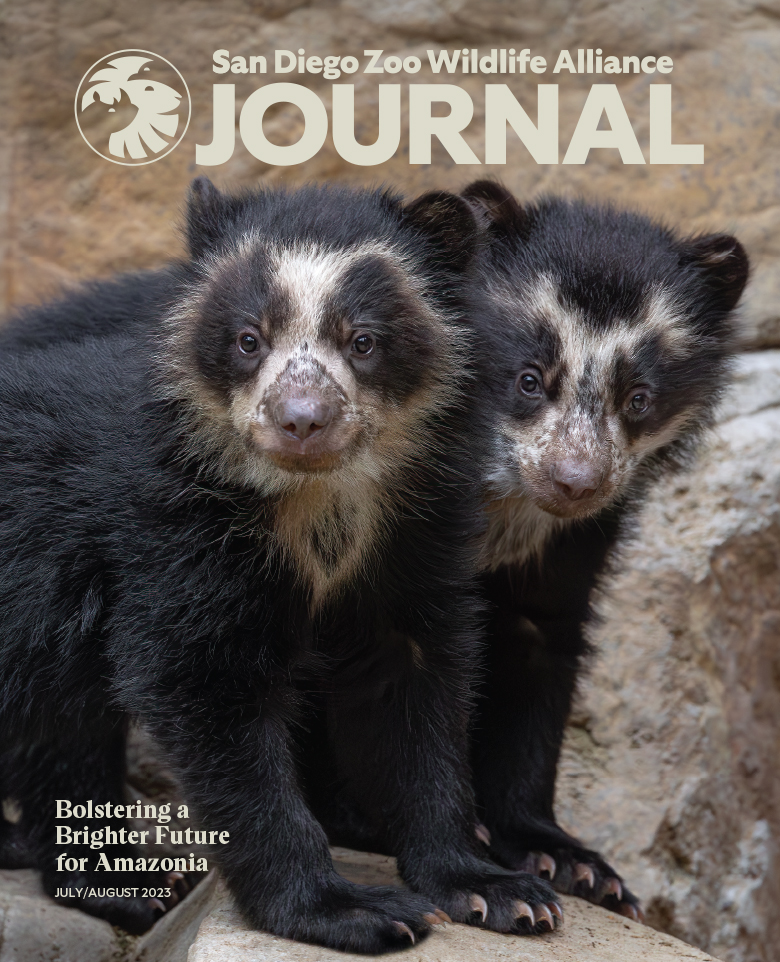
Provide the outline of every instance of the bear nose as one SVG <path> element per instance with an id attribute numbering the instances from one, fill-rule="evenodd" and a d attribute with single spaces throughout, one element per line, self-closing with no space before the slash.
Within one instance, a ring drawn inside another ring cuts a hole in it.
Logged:
<path id="1" fill-rule="evenodd" d="M 302 441 L 326 427 L 332 419 L 332 412 L 330 406 L 321 399 L 314 397 L 292 397 L 281 400 L 275 409 L 275 420 L 281 429 Z"/>
<path id="2" fill-rule="evenodd" d="M 601 485 L 603 475 L 599 468 L 588 462 L 573 460 L 565 460 L 554 463 L 551 474 L 552 480 L 555 488 L 568 499 L 572 501 L 581 501 L 590 499 L 595 495 Z"/>

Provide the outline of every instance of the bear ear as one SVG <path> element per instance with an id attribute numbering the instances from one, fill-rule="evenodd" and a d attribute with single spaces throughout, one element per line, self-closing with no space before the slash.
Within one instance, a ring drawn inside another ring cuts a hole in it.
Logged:
<path id="1" fill-rule="evenodd" d="M 523 209 L 511 193 L 500 183 L 489 180 L 480 180 L 472 183 L 463 190 L 461 195 L 473 209 L 481 225 L 493 234 L 516 233 L 523 231 L 525 216 Z"/>
<path id="2" fill-rule="evenodd" d="M 465 201 L 456 195 L 443 191 L 432 191 L 418 198 L 403 208 L 402 213 L 403 220 L 417 232 L 424 235 L 436 252 L 440 264 L 458 270 L 466 267 L 476 252 L 479 232 L 473 211 Z"/>
<path id="3" fill-rule="evenodd" d="M 748 279 L 750 271 L 748 257 L 744 248 L 735 237 L 725 234 L 714 234 L 693 238 L 685 243 L 685 258 L 701 269 L 709 285 L 718 295 L 724 310 L 729 311 L 736 307 Z"/>
<path id="4" fill-rule="evenodd" d="M 236 209 L 236 199 L 222 194 L 206 176 L 200 176 L 194 180 L 190 186 L 187 204 L 186 225 L 186 234 L 191 256 L 195 259 L 201 258 L 216 247 L 224 236 L 230 224 L 235 220 Z"/>

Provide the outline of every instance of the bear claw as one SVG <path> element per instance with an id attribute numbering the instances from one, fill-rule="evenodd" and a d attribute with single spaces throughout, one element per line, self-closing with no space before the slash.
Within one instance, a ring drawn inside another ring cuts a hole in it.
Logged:
<path id="1" fill-rule="evenodd" d="M 475 834 L 478 840 L 482 842 L 484 845 L 489 847 L 491 843 L 491 834 L 488 828 L 483 823 L 478 823 L 475 827 Z"/>
<path id="2" fill-rule="evenodd" d="M 644 914 L 640 907 L 627 903 L 623 903 L 620 907 L 620 912 L 626 917 L 638 922 L 644 922 Z"/>
<path id="3" fill-rule="evenodd" d="M 393 920 L 393 924 L 400 933 L 407 936 L 411 940 L 411 944 L 414 945 L 416 941 L 415 935 L 408 925 L 402 922 Z"/>
<path id="4" fill-rule="evenodd" d="M 613 893 L 619 902 L 622 898 L 622 887 L 620 881 L 615 877 L 607 879 L 604 888 L 604 894 L 602 898 Z"/>
<path id="5" fill-rule="evenodd" d="M 477 912 L 481 914 L 483 923 L 487 920 L 488 914 L 488 907 L 485 899 L 481 896 L 475 893 L 470 897 L 470 906 L 473 912 Z"/>
<path id="6" fill-rule="evenodd" d="M 593 870 L 589 865 L 583 863 L 579 863 L 576 865 L 574 882 L 587 881 L 590 887 L 593 888 L 595 884 L 595 878 Z"/>
<path id="7" fill-rule="evenodd" d="M 539 916 L 536 922 L 543 922 L 547 924 L 550 931 L 553 931 L 555 926 L 552 913 L 546 904 L 540 904 L 536 910 Z"/>
<path id="8" fill-rule="evenodd" d="M 531 925 L 534 926 L 536 921 L 533 910 L 529 904 L 523 901 L 518 900 L 514 902 L 517 915 L 517 919 L 526 918 L 530 921 Z"/>

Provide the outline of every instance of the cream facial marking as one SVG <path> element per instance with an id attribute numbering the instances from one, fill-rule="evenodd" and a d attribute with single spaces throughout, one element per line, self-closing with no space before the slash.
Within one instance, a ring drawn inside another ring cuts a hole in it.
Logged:
<path id="1" fill-rule="evenodd" d="M 328 298 L 336 288 L 339 279 L 354 261 L 363 256 L 363 250 L 329 250 L 313 245 L 294 247 L 271 247 L 264 251 L 268 258 L 273 287 L 284 297 L 288 305 L 283 324 L 271 324 L 258 319 L 271 345 L 271 351 L 256 382 L 256 393 L 261 394 L 297 361 L 299 375 L 307 364 L 318 361 L 325 372 L 334 377 L 339 374 L 343 380 L 349 368 L 336 346 L 323 340 L 321 332 L 324 308 Z M 240 253 L 248 254 L 252 248 L 246 240 Z"/>
<path id="2" fill-rule="evenodd" d="M 650 293 L 641 318 L 624 320 L 610 326 L 607 334 L 593 329 L 586 321 L 580 309 L 566 304 L 555 279 L 550 274 L 542 274 L 520 296 L 521 309 L 529 315 L 540 318 L 552 328 L 559 337 L 561 345 L 561 356 L 565 359 L 568 370 L 565 387 L 572 396 L 587 369 L 593 373 L 597 386 L 607 388 L 615 357 L 621 354 L 630 356 L 647 336 L 654 333 L 661 338 L 661 347 L 675 357 L 693 346 L 693 338 L 685 323 L 683 314 L 667 293 L 658 287 Z M 514 302 L 518 301 L 518 292 L 514 291 Z"/>
<path id="3" fill-rule="evenodd" d="M 347 448 L 358 426 L 358 391 L 353 371 L 343 354 L 342 346 L 323 334 L 323 318 L 328 299 L 351 264 L 365 255 L 365 249 L 333 250 L 314 245 L 300 245 L 295 247 L 263 246 L 269 277 L 278 301 L 284 304 L 284 318 L 258 318 L 256 322 L 270 346 L 270 352 L 254 378 L 234 392 L 230 405 L 231 417 L 240 434 L 254 436 L 261 446 L 279 430 L 274 418 L 279 397 L 285 393 L 305 398 L 309 395 L 326 398 L 328 405 L 339 415 L 335 419 L 341 431 L 338 447 Z M 235 257 L 249 258 L 261 241 L 250 237 L 243 240 Z M 381 245 L 367 245 L 377 254 Z"/>

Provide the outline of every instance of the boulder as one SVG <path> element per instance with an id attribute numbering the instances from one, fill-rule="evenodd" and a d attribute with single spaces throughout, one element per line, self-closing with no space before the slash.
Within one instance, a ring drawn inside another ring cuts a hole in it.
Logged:
<path id="1" fill-rule="evenodd" d="M 60 906 L 43 892 L 38 872 L 32 870 L 0 871 L 0 962 L 186 962 L 188 950 L 196 935 L 201 921 L 211 908 L 214 901 L 217 878 L 214 871 L 205 879 L 180 903 L 159 920 L 149 932 L 139 937 L 133 937 L 103 920 L 92 917 L 77 909 Z"/>
<path id="2" fill-rule="evenodd" d="M 113 929 L 106 921 L 90 917 L 80 911 L 60 906 L 43 893 L 38 873 L 31 870 L 0 871 L 0 962 L 114 962 L 122 947 Z"/>
<path id="3" fill-rule="evenodd" d="M 603 851 L 645 903 L 649 924 L 694 943 L 729 962 L 780 959 L 780 884 L 777 840 L 780 833 L 780 784 L 776 775 L 780 740 L 780 351 L 766 351 L 741 356 L 735 386 L 722 408 L 719 423 L 693 470 L 668 479 L 656 489 L 641 517 L 635 540 L 622 549 L 599 603 L 603 622 L 593 636 L 598 652 L 569 727 L 557 792 L 561 823 L 594 847 Z"/>

